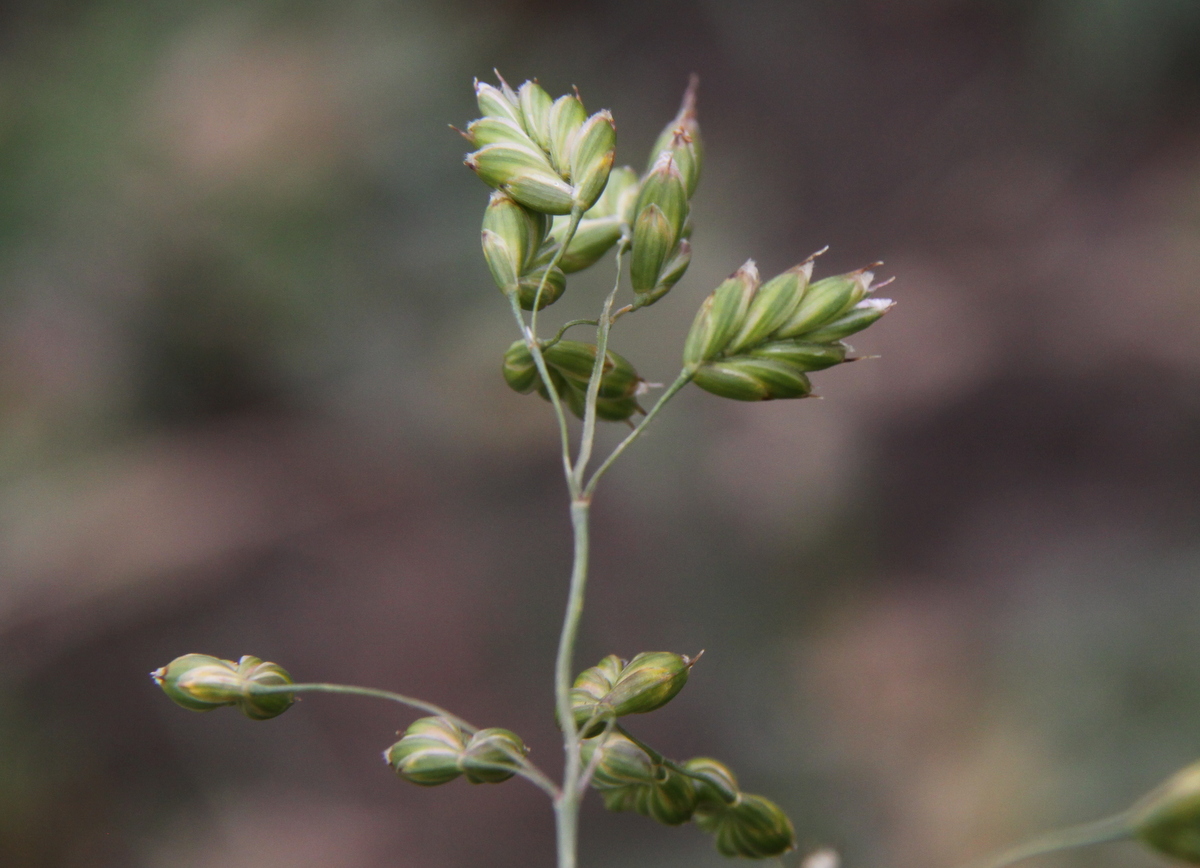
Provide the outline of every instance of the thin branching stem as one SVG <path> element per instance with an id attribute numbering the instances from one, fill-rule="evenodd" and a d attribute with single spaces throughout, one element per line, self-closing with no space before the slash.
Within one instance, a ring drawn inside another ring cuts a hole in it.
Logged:
<path id="1" fill-rule="evenodd" d="M 619 286 L 624 245 L 619 245 L 616 258 L 617 274 L 613 289 L 606 299 L 599 319 L 596 355 L 585 398 L 585 411 L 579 452 L 573 471 L 568 472 L 567 484 L 572 497 L 570 509 L 573 533 L 574 553 L 568 596 L 555 664 L 555 690 L 557 714 L 562 728 L 565 759 L 560 795 L 555 804 L 558 851 L 558 868 L 575 868 L 577 859 L 578 821 L 584 771 L 581 767 L 581 733 L 574 720 L 570 699 L 574 653 L 583 609 L 589 562 L 589 537 L 590 495 L 581 495 L 582 480 L 591 451 L 596 423 L 596 403 L 603 373 L 612 304 Z M 564 461 L 570 465 L 569 449 L 564 448 Z"/>
<path id="2" fill-rule="evenodd" d="M 585 793 L 603 756 L 603 750 L 616 725 L 616 718 L 610 718 L 603 731 L 597 738 L 596 746 L 587 766 L 584 770 L 579 783 L 579 788 L 581 795 Z"/>
<path id="3" fill-rule="evenodd" d="M 448 720 L 469 733 L 479 732 L 479 728 L 435 704 L 394 692 L 373 688 L 327 683 L 301 683 L 281 685 L 266 685 L 254 684 L 249 687 L 250 692 L 256 694 L 273 694 L 315 692 L 355 695 L 392 701 Z M 509 756 L 519 765 L 518 774 L 536 785 L 554 799 L 558 797 L 558 788 L 541 770 L 526 757 L 509 752 Z"/>
<path id="4" fill-rule="evenodd" d="M 479 728 L 448 711 L 434 704 L 398 693 L 374 688 L 328 683 L 300 683 L 296 684 L 276 685 L 253 684 L 249 688 L 249 692 L 257 694 L 270 694 L 316 692 L 356 695 L 393 701 L 433 715 L 445 718 L 469 733 L 477 732 Z"/>
<path id="5" fill-rule="evenodd" d="M 582 325 L 598 326 L 598 321 L 593 319 L 576 319 L 569 321 L 562 326 L 560 328 L 553 338 L 546 341 L 541 348 L 545 349 L 548 348 L 561 340 L 570 328 Z"/>
<path id="6" fill-rule="evenodd" d="M 618 245 L 616 253 L 616 275 L 613 286 L 603 305 L 597 328 L 595 359 L 585 398 L 585 411 L 578 455 L 574 467 L 575 487 L 582 489 L 584 481 L 584 475 L 593 451 L 596 422 L 596 404 L 607 358 L 607 346 L 609 333 L 613 322 L 611 315 L 612 307 L 620 285 L 624 249 L 624 245 Z"/>
<path id="7" fill-rule="evenodd" d="M 549 370 L 534 332 L 525 322 L 516 293 L 510 295 L 511 307 L 521 333 L 530 351 L 554 410 L 559 430 L 563 466 L 563 470 L 569 485 L 573 482 L 570 454 L 570 437 L 567 420 L 561 400 L 550 376 Z"/>
<path id="8" fill-rule="evenodd" d="M 1053 852 L 1123 839 L 1131 836 L 1131 821 L 1128 812 L 1122 813 L 1099 820 L 1050 832 L 973 863 L 969 868 L 1002 868 L 1035 856 Z"/>
<path id="9" fill-rule="evenodd" d="M 573 239 L 583 215 L 583 209 L 578 206 L 572 209 L 566 231 L 554 255 L 544 271 L 536 292 L 530 320 L 530 329 L 536 338 L 539 309 L 541 305 L 541 300 L 549 274 L 560 262 L 567 248 Z"/>
<path id="10" fill-rule="evenodd" d="M 599 480 L 604 474 L 628 447 L 641 436 L 649 424 L 670 399 L 691 381 L 693 374 L 691 370 L 684 369 L 677 378 L 666 390 L 647 414 L 621 442 L 596 470 L 583 488 L 583 496 L 588 498 L 592 496 Z"/>
<path id="11" fill-rule="evenodd" d="M 584 481 L 592 455 L 597 419 L 596 405 L 607 358 L 608 335 L 615 318 L 611 311 L 620 285 L 622 258 L 628 245 L 623 239 L 616 249 L 616 276 L 612 289 L 606 298 L 597 325 L 596 355 L 585 396 L 585 407 L 579 450 L 572 467 L 569 442 L 560 404 L 556 403 L 563 432 L 563 458 L 571 500 L 570 509 L 574 547 L 574 554 L 566 608 L 555 662 L 555 691 L 557 715 L 562 728 L 565 759 L 562 783 L 554 803 L 556 822 L 558 868 L 576 868 L 579 812 L 583 792 L 595 769 L 594 763 L 583 769 L 580 755 L 581 733 L 573 718 L 570 697 L 574 652 L 583 611 L 589 560 L 589 523 L 591 498 L 600 476 L 640 433 L 666 402 L 692 378 L 686 370 L 668 389 L 642 421 L 605 461 L 585 486 Z M 559 254 L 565 249 L 578 224 L 578 215 L 574 213 Z M 539 350 L 534 354 L 544 381 L 551 390 L 548 372 Z"/>

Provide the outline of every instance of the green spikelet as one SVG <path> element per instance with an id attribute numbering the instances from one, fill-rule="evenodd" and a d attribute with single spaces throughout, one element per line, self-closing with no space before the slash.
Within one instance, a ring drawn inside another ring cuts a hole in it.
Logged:
<path id="1" fill-rule="evenodd" d="M 872 273 L 862 270 L 809 283 L 814 262 L 813 257 L 761 285 L 751 261 L 718 287 L 702 304 L 684 345 L 684 363 L 697 385 L 715 395 L 736 400 L 755 401 L 808 397 L 813 389 L 807 374 L 848 361 L 846 345 L 840 340 L 877 322 L 894 304 L 890 300 L 865 297 L 872 291 Z"/>
<path id="2" fill-rule="evenodd" d="M 235 662 L 201 654 L 188 654 L 151 673 L 151 677 L 173 701 L 185 708 L 196 711 L 210 711 L 223 706 L 236 706 L 248 717 L 254 720 L 264 720 L 279 716 L 293 704 L 294 696 L 290 693 L 254 693 L 254 686 L 280 686 L 294 683 L 291 677 L 281 666 L 247 655 Z"/>

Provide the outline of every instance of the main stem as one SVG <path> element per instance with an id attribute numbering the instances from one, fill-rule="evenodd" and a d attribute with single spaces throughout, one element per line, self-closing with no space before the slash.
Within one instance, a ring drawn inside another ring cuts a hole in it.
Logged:
<path id="1" fill-rule="evenodd" d="M 558 868 L 576 868 L 579 808 L 582 797 L 579 784 L 581 778 L 580 733 L 575 724 L 569 695 L 573 669 L 573 654 L 583 609 L 589 558 L 589 521 L 590 499 L 576 498 L 570 503 L 574 545 L 574 556 L 567 604 L 557 653 L 555 671 L 555 687 L 557 715 L 564 733 L 565 768 L 560 793 L 554 804 L 556 817 Z"/>
<path id="2" fill-rule="evenodd" d="M 573 468 L 561 405 L 555 402 L 562 432 L 563 464 L 571 500 L 570 511 L 573 535 L 574 552 L 568 597 L 555 663 L 555 692 L 557 715 L 562 730 L 565 757 L 563 780 L 554 801 L 557 838 L 557 868 L 577 868 L 578 822 L 585 774 L 580 757 L 581 734 L 574 720 L 570 698 L 574 651 L 583 610 L 589 560 L 589 522 L 592 494 L 600 476 L 640 434 L 665 403 L 691 379 L 691 372 L 683 372 L 639 425 L 613 452 L 585 485 L 587 469 L 592 455 L 597 417 L 596 407 L 607 354 L 607 339 L 613 320 L 612 307 L 620 282 L 622 256 L 626 247 L 623 241 L 617 249 L 617 276 L 612 290 L 607 297 L 597 324 L 596 357 L 586 393 L 579 451 Z M 536 344 L 536 332 L 531 329 L 528 338 L 545 385 L 553 397 L 554 391 L 544 360 Z M 574 213 L 560 251 L 566 247 L 579 221 Z"/>
<path id="3" fill-rule="evenodd" d="M 585 399 L 585 408 L 578 456 L 573 470 L 567 472 L 567 485 L 572 497 L 570 510 L 573 534 L 574 554 L 568 597 L 556 659 L 555 672 L 555 690 L 557 713 L 564 735 L 565 769 L 559 794 L 554 803 L 556 818 L 558 868 L 575 868 L 577 862 L 579 809 L 583 795 L 580 783 L 584 774 L 580 752 L 580 732 L 574 720 L 570 698 L 573 669 L 573 656 L 583 611 L 589 560 L 589 526 L 591 495 L 582 493 L 583 479 L 591 454 L 597 418 L 596 405 L 606 357 L 608 332 L 612 324 L 611 309 L 620 284 L 622 257 L 625 245 L 621 242 L 616 253 L 616 278 L 612 290 L 607 297 L 598 321 L 596 356 Z M 563 450 L 564 467 L 570 466 L 569 450 Z"/>

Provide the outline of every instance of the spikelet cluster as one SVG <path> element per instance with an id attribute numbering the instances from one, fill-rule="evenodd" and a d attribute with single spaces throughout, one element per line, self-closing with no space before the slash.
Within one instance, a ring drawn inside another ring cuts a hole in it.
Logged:
<path id="1" fill-rule="evenodd" d="M 586 391 L 596 358 L 597 346 L 568 340 L 558 340 L 541 348 L 554 387 L 560 399 L 578 417 L 583 418 Z M 609 421 L 622 421 L 642 410 L 637 400 L 644 382 L 628 360 L 613 351 L 607 351 L 596 406 L 597 417 Z M 511 389 L 523 394 L 535 391 L 548 401 L 549 394 L 538 372 L 532 352 L 524 340 L 517 340 L 505 353 L 502 372 Z"/>
<path id="2" fill-rule="evenodd" d="M 508 295 L 516 294 L 523 308 L 544 307 L 562 295 L 567 275 L 590 267 L 617 244 L 632 252 L 631 273 L 637 308 L 658 300 L 681 278 L 690 261 L 690 200 L 699 181 L 702 151 L 695 107 L 696 79 L 691 81 L 678 114 L 661 132 L 652 149 L 646 172 L 640 176 L 628 166 L 614 168 L 616 132 L 611 114 L 606 109 L 588 116 L 577 91 L 554 99 L 534 80 L 513 89 L 500 77 L 498 86 L 476 81 L 476 100 L 482 115 L 461 132 L 475 148 L 464 161 L 495 192 L 485 214 L 482 236 L 484 254 L 497 285 Z M 572 221 L 577 226 L 571 238 L 567 238 Z"/>
<path id="3" fill-rule="evenodd" d="M 813 257 L 762 284 L 754 261 L 748 261 L 704 300 L 685 342 L 684 363 L 698 386 L 714 394 L 736 400 L 753 401 L 808 397 L 813 389 L 807 374 L 850 360 L 844 338 L 873 324 L 891 308 L 893 301 L 868 297 L 874 290 L 872 273 L 865 269 L 812 282 Z"/>
<path id="4" fill-rule="evenodd" d="M 732 771 L 720 761 L 704 757 L 694 758 L 681 764 L 654 761 L 641 747 L 620 733 L 609 733 L 583 742 L 581 751 L 584 762 L 596 762 L 592 785 L 601 795 L 607 809 L 615 811 L 633 810 L 667 825 L 678 825 L 691 820 L 701 829 L 713 835 L 716 849 L 725 856 L 758 859 L 775 857 L 794 848 L 795 836 L 791 822 L 779 807 L 764 797 L 742 792 Z"/>
<path id="5" fill-rule="evenodd" d="M 595 736 L 604 729 L 609 720 L 629 714 L 646 713 L 662 707 L 679 693 L 686 684 L 690 670 L 695 661 L 687 656 L 668 652 L 642 652 L 627 661 L 611 654 L 595 666 L 585 670 L 578 675 L 570 692 L 572 711 L 577 727 L 585 727 L 584 737 Z"/>
<path id="6" fill-rule="evenodd" d="M 401 738 L 384 752 L 384 758 L 399 776 L 417 785 L 432 786 L 448 783 L 463 774 L 470 783 L 498 783 L 508 780 L 519 771 L 521 759 L 527 754 L 527 749 L 519 736 L 507 729 L 497 728 L 482 729 L 468 736 L 459 725 L 443 717 L 432 716 L 418 719 L 409 726 Z"/>
<path id="7" fill-rule="evenodd" d="M 235 706 L 252 720 L 265 720 L 275 717 L 287 710 L 295 700 L 292 693 L 255 693 L 257 686 L 272 687 L 295 683 L 290 675 L 281 666 L 250 655 L 242 656 L 237 662 L 195 653 L 181 656 L 151 673 L 151 677 L 174 702 L 187 709 L 204 712 L 227 706 Z"/>

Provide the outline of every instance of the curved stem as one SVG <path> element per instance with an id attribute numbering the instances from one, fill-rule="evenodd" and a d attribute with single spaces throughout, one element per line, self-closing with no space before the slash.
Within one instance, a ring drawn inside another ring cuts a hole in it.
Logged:
<path id="1" fill-rule="evenodd" d="M 1108 842 L 1131 836 L 1129 817 L 1127 811 L 1107 818 L 1050 832 L 972 864 L 971 868 L 1002 868 L 1031 857 L 1061 850 Z"/>
<path id="2" fill-rule="evenodd" d="M 517 291 L 509 295 L 514 316 L 530 350 L 543 383 L 555 411 L 559 427 L 564 472 L 572 497 L 578 493 L 572 475 L 569 433 L 565 413 L 540 347 L 537 335 L 537 323 L 540 303 L 549 273 L 560 261 L 577 230 L 584 211 L 577 207 L 572 210 L 568 227 L 558 248 L 544 272 L 535 296 L 529 324 L 526 326 L 521 310 Z"/>
<path id="3" fill-rule="evenodd" d="M 272 694 L 314 692 L 355 695 L 392 701 L 447 719 L 468 733 L 476 733 L 480 729 L 439 706 L 405 695 L 380 689 L 327 683 L 301 683 L 281 685 L 250 685 L 249 692 L 257 694 Z M 543 772 L 526 757 L 510 753 L 510 757 L 521 766 L 517 773 L 545 791 L 553 800 L 559 796 L 558 788 Z"/>
<path id="4" fill-rule="evenodd" d="M 603 749 L 616 726 L 616 718 L 610 718 L 603 731 L 597 738 L 598 740 L 587 767 L 583 769 L 579 784 L 579 788 L 581 795 L 585 793 L 603 756 Z M 583 731 L 587 731 L 587 726 Z"/>
<path id="5" fill-rule="evenodd" d="M 693 373 L 685 368 L 667 389 L 647 414 L 614 450 L 596 470 L 583 488 L 584 497 L 591 497 L 599 480 L 603 475 L 620 456 L 643 432 L 652 420 L 671 398 L 681 390 L 692 379 Z"/>
<path id="6" fill-rule="evenodd" d="M 436 716 L 444 717 L 470 733 L 478 732 L 478 728 L 448 711 L 434 704 L 401 694 L 380 689 L 328 683 L 300 683 L 283 685 L 250 685 L 250 693 L 263 694 L 297 693 L 304 692 L 320 692 L 362 696 L 383 699 L 399 703 Z"/>
<path id="7" fill-rule="evenodd" d="M 521 333 L 530 351 L 554 410 L 559 430 L 563 469 L 569 485 L 572 483 L 570 452 L 570 439 L 567 421 L 561 400 L 555 387 L 534 331 L 526 325 L 521 310 L 517 294 L 510 294 L 511 307 Z"/>
<path id="8" fill-rule="evenodd" d="M 615 729 L 643 750 L 650 758 L 653 763 L 664 766 L 669 769 L 687 777 L 712 785 L 714 783 L 704 776 L 695 773 L 685 767 L 666 757 L 648 744 L 632 734 L 621 725 L 617 725 Z M 730 796 L 723 793 L 724 797 L 729 800 Z M 736 794 L 732 794 L 735 799 Z"/>
<path id="9" fill-rule="evenodd" d="M 535 295 L 530 322 L 530 328 L 536 339 L 537 323 L 540 304 L 549 273 L 561 260 L 568 246 L 573 239 L 583 215 L 583 208 L 576 207 L 571 210 L 568 226 L 558 248 L 544 272 Z"/>
<path id="10" fill-rule="evenodd" d="M 563 338 L 565 334 L 570 328 L 581 325 L 589 325 L 596 326 L 599 324 L 597 320 L 589 319 L 576 319 L 569 321 L 562 326 L 553 338 L 549 339 L 543 344 L 542 348 L 545 349 L 555 344 Z"/>

